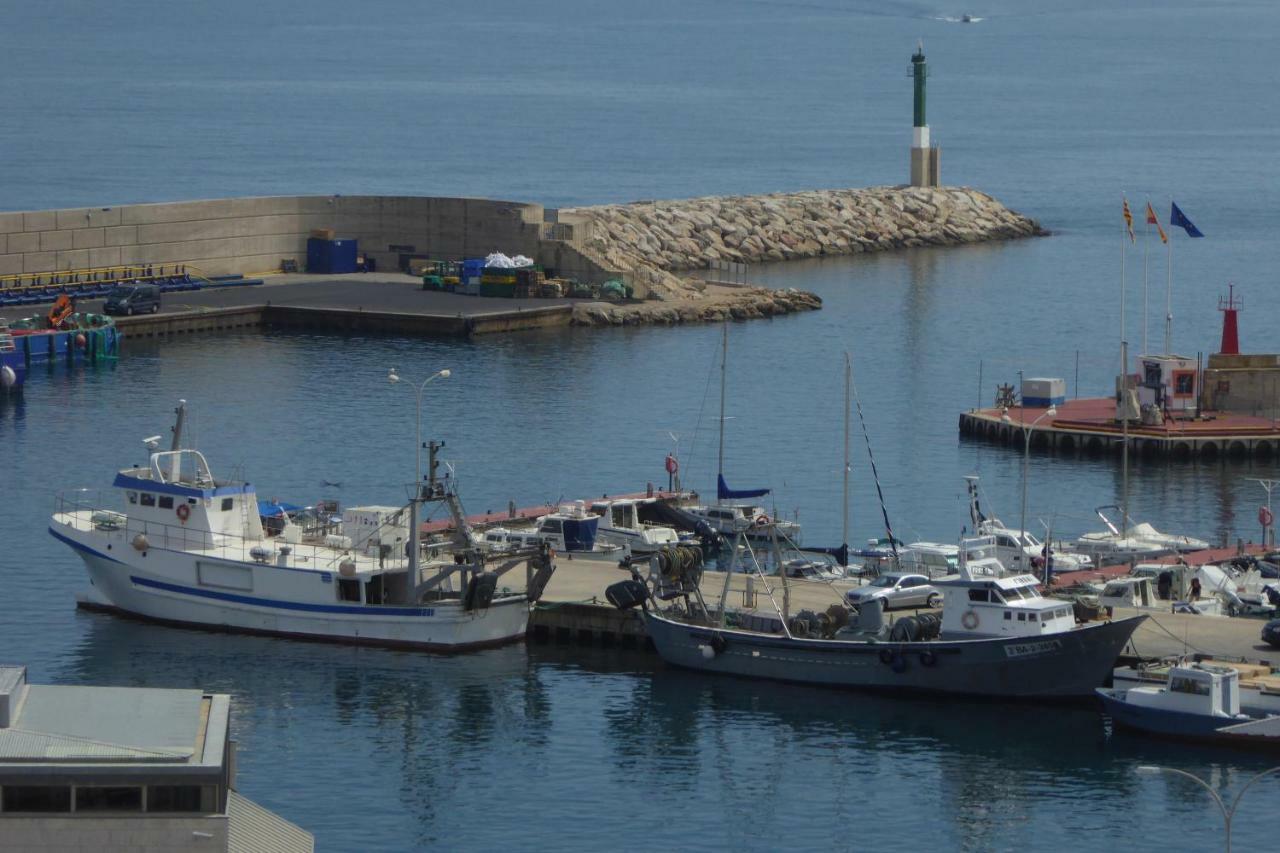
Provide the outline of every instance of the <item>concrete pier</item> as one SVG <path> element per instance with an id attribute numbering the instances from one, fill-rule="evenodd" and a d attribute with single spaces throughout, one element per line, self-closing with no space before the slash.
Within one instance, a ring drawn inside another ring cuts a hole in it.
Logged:
<path id="1" fill-rule="evenodd" d="M 1070 400 L 1058 407 L 1056 416 L 1034 423 L 1046 412 L 1045 408 L 1026 407 L 973 409 L 959 415 L 959 429 L 962 439 L 978 440 L 1010 446 L 1022 453 L 1028 433 L 1031 451 L 1066 453 L 1118 454 L 1124 442 L 1124 429 L 1115 419 L 1115 403 L 1110 397 Z M 1201 418 L 1170 420 L 1160 424 L 1145 425 L 1132 420 L 1127 427 L 1131 459 L 1215 460 L 1223 457 L 1273 459 L 1280 453 L 1280 428 L 1273 419 L 1253 415 L 1205 412 Z"/>

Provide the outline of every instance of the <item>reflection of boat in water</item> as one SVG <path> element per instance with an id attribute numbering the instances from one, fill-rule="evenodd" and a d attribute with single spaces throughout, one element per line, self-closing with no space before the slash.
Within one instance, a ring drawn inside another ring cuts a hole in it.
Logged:
<path id="1" fill-rule="evenodd" d="M 959 574 L 933 583 L 945 595 L 942 620 L 904 617 L 889 627 L 878 608 L 862 608 L 854 625 L 843 603 L 823 612 L 790 613 L 786 573 L 780 574 L 781 591 L 768 587 L 769 579 L 760 574 L 777 613 L 708 607 L 699 588 L 700 574 L 652 579 L 656 591 L 644 613 L 648 634 L 664 661 L 683 667 L 718 673 L 833 686 L 1010 698 L 1063 699 L 1089 696 L 1106 679 L 1118 655 L 1145 616 L 1077 626 L 1069 604 L 1040 595 L 1037 579 L 1029 575 L 1006 577 L 1000 562 L 990 555 L 991 539 L 976 539 L 963 543 Z M 672 602 L 665 610 L 657 610 L 659 599 Z"/>
<path id="2" fill-rule="evenodd" d="M 490 562 L 473 547 L 460 502 L 450 489 L 433 481 L 405 507 L 364 507 L 345 510 L 339 534 L 326 529 L 309 536 L 285 516 L 276 536 L 265 532 L 251 483 L 215 479 L 202 453 L 179 447 L 185 406 L 179 406 L 172 451 L 159 451 L 153 438 L 148 467 L 120 470 L 113 484 L 123 497 L 123 512 L 86 502 L 83 493 L 61 497 L 49 528 L 52 535 L 74 549 L 87 565 L 97 605 L 160 621 L 233 630 L 353 642 L 456 650 L 519 640 L 526 631 L 530 602 L 536 600 L 554 568 L 547 546 L 509 552 Z M 452 542 L 436 541 L 415 554 L 410 544 L 414 502 L 443 504 L 454 517 L 456 535 Z M 498 588 L 502 575 L 523 565 L 527 593 Z"/>

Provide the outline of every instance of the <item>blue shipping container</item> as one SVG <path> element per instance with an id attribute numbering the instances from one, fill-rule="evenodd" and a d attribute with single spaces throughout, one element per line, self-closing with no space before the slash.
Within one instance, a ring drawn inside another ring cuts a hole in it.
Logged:
<path id="1" fill-rule="evenodd" d="M 307 273 L 338 274 L 355 272 L 357 268 L 358 241 L 354 239 L 342 239 L 328 240 L 313 237 L 308 239 L 307 248 Z"/>

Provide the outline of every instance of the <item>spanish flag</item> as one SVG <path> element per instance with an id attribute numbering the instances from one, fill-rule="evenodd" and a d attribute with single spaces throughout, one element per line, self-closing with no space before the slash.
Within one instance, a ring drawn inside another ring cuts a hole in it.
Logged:
<path id="1" fill-rule="evenodd" d="M 1136 239 L 1133 228 L 1133 220 L 1131 212 L 1126 199 L 1123 199 L 1123 216 L 1131 241 L 1136 243 Z"/>
<path id="2" fill-rule="evenodd" d="M 1154 211 L 1149 202 L 1147 203 L 1147 217 L 1145 222 L 1156 225 L 1158 233 L 1162 242 L 1166 244 L 1169 242 L 1166 234 L 1163 230 Z"/>

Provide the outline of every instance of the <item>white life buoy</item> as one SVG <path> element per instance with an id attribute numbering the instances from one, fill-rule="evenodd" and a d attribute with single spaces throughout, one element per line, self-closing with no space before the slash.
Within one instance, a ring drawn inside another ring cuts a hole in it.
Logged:
<path id="1" fill-rule="evenodd" d="M 190 515 L 190 508 L 188 504 L 182 503 L 176 507 L 175 512 L 181 523 L 185 524 Z"/>
<path id="2" fill-rule="evenodd" d="M 975 610 L 970 609 L 962 616 L 961 620 L 963 627 L 969 630 L 974 630 L 979 626 L 980 622 L 979 617 Z"/>

